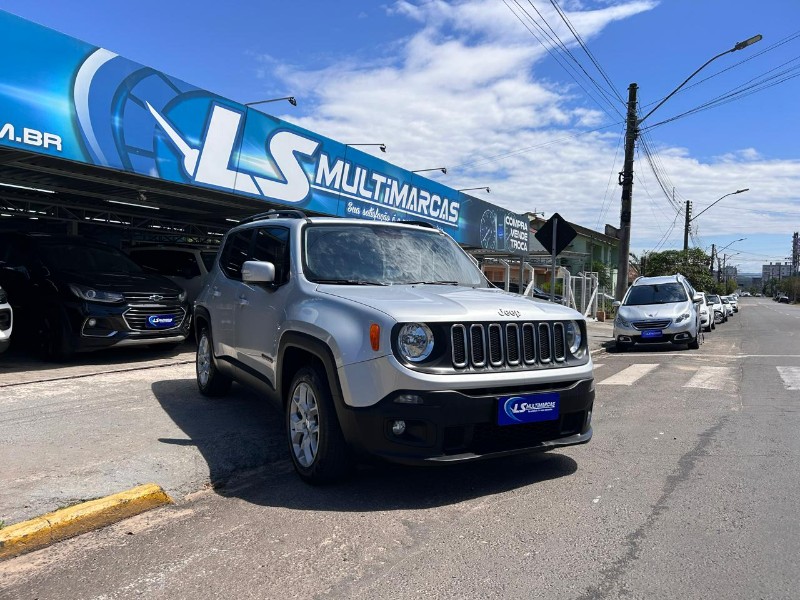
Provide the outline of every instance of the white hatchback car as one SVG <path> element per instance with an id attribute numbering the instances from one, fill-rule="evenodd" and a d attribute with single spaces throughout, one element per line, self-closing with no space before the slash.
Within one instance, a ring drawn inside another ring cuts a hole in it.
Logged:
<path id="1" fill-rule="evenodd" d="M 10 341 L 13 325 L 13 312 L 8 300 L 6 292 L 0 287 L 0 353 L 5 352 L 8 348 Z"/>
<path id="2" fill-rule="evenodd" d="M 700 319 L 701 327 L 705 332 L 709 332 L 715 329 L 714 311 L 713 306 L 709 301 L 705 292 L 699 292 L 703 298 L 699 305 Z"/>

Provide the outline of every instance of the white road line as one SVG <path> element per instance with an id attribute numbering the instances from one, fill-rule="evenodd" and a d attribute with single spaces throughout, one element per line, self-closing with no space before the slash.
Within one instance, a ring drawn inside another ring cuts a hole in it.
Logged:
<path id="1" fill-rule="evenodd" d="M 800 367 L 796 367 L 778 366 L 777 369 L 782 379 L 785 386 L 789 390 L 800 390 Z"/>
<path id="2" fill-rule="evenodd" d="M 700 367 L 694 376 L 682 387 L 710 389 L 720 390 L 724 388 L 726 381 L 730 381 L 733 375 L 733 369 L 726 367 Z"/>
<path id="3" fill-rule="evenodd" d="M 595 369 L 598 368 L 605 366 L 602 364 L 595 364 L 597 363 L 593 364 L 593 366 Z"/>
<path id="4" fill-rule="evenodd" d="M 629 386 L 659 366 L 659 364 L 634 364 L 612 376 L 598 383 L 598 385 L 625 385 Z"/>

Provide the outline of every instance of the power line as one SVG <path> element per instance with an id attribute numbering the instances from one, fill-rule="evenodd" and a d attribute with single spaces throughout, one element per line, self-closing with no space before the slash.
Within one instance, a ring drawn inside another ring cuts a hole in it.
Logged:
<path id="1" fill-rule="evenodd" d="M 531 28 L 523 17 L 510 5 L 508 0 L 503 0 L 503 2 L 529 32 L 556 62 L 575 82 L 594 103 L 598 105 L 603 112 L 612 119 L 617 119 L 608 110 L 577 78 L 581 76 L 574 68 L 570 70 L 568 62 L 564 62 L 554 50 L 558 45 L 547 32 L 525 8 L 521 6 L 519 0 L 510 0 L 516 5 L 518 10 L 526 16 L 528 21 L 539 31 L 541 35 L 551 40 L 551 45 L 549 45 L 538 35 Z M 613 110 L 617 112 L 618 116 L 622 117 L 622 113 L 619 110 L 604 94 L 601 89 L 601 94 L 605 102 Z M 569 56 L 569 50 L 565 51 Z"/>
<path id="2" fill-rule="evenodd" d="M 555 0 L 550 0 L 552 5 L 579 44 L 606 82 L 611 90 L 622 105 L 625 106 L 625 101 L 614 85 L 610 80 L 605 71 L 590 51 L 577 31 L 573 26 L 567 16 L 559 6 Z"/>

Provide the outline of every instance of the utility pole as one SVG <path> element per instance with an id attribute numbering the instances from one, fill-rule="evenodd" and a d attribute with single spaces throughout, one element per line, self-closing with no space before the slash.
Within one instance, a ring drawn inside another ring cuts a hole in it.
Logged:
<path id="1" fill-rule="evenodd" d="M 688 243 L 691 219 L 691 214 L 692 208 L 691 201 L 687 200 L 685 203 L 685 214 L 684 237 L 683 248 L 685 256 L 688 256 Z"/>
<path id="2" fill-rule="evenodd" d="M 716 248 L 715 244 L 712 244 L 711 256 L 710 265 L 710 274 L 713 281 L 714 269 L 714 260 L 716 249 Z"/>
<path id="3" fill-rule="evenodd" d="M 651 115 L 682 88 L 690 80 L 713 61 L 725 55 L 745 48 L 761 40 L 763 36 L 759 34 L 741 42 L 736 43 L 734 47 L 711 58 L 697 69 L 669 94 L 665 97 L 652 109 L 639 120 L 636 110 L 638 85 L 634 83 L 629 84 L 628 93 L 624 162 L 623 170 L 620 174 L 620 183 L 622 191 L 619 240 L 618 274 L 615 297 L 621 301 L 627 289 L 630 245 L 633 180 L 633 168 L 635 144 L 639 131 L 639 125 Z"/>
<path id="4" fill-rule="evenodd" d="M 800 272 L 800 233 L 795 231 L 793 235 L 792 252 L 792 272 L 796 277 Z"/>
<path id="5" fill-rule="evenodd" d="M 638 135 L 637 108 L 637 95 L 638 87 L 636 83 L 630 83 L 628 90 L 628 97 L 623 170 L 620 174 L 620 183 L 622 190 L 620 221 L 620 235 L 617 282 L 614 296 L 621 301 L 628 287 L 628 275 L 631 229 L 632 200 L 633 184 L 633 170 L 635 143 Z"/>

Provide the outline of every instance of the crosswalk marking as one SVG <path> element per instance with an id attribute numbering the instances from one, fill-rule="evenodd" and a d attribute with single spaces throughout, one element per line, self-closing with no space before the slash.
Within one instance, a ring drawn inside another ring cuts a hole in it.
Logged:
<path id="1" fill-rule="evenodd" d="M 724 388 L 727 381 L 730 381 L 733 375 L 733 369 L 729 367 L 700 367 L 694 375 L 683 387 L 695 388 L 712 389 L 720 390 Z"/>
<path id="2" fill-rule="evenodd" d="M 629 386 L 655 369 L 660 365 L 658 364 L 635 364 L 598 383 L 598 385 L 625 385 Z"/>
<path id="3" fill-rule="evenodd" d="M 800 367 L 794 367 L 778 366 L 777 369 L 787 390 L 800 390 Z"/>

